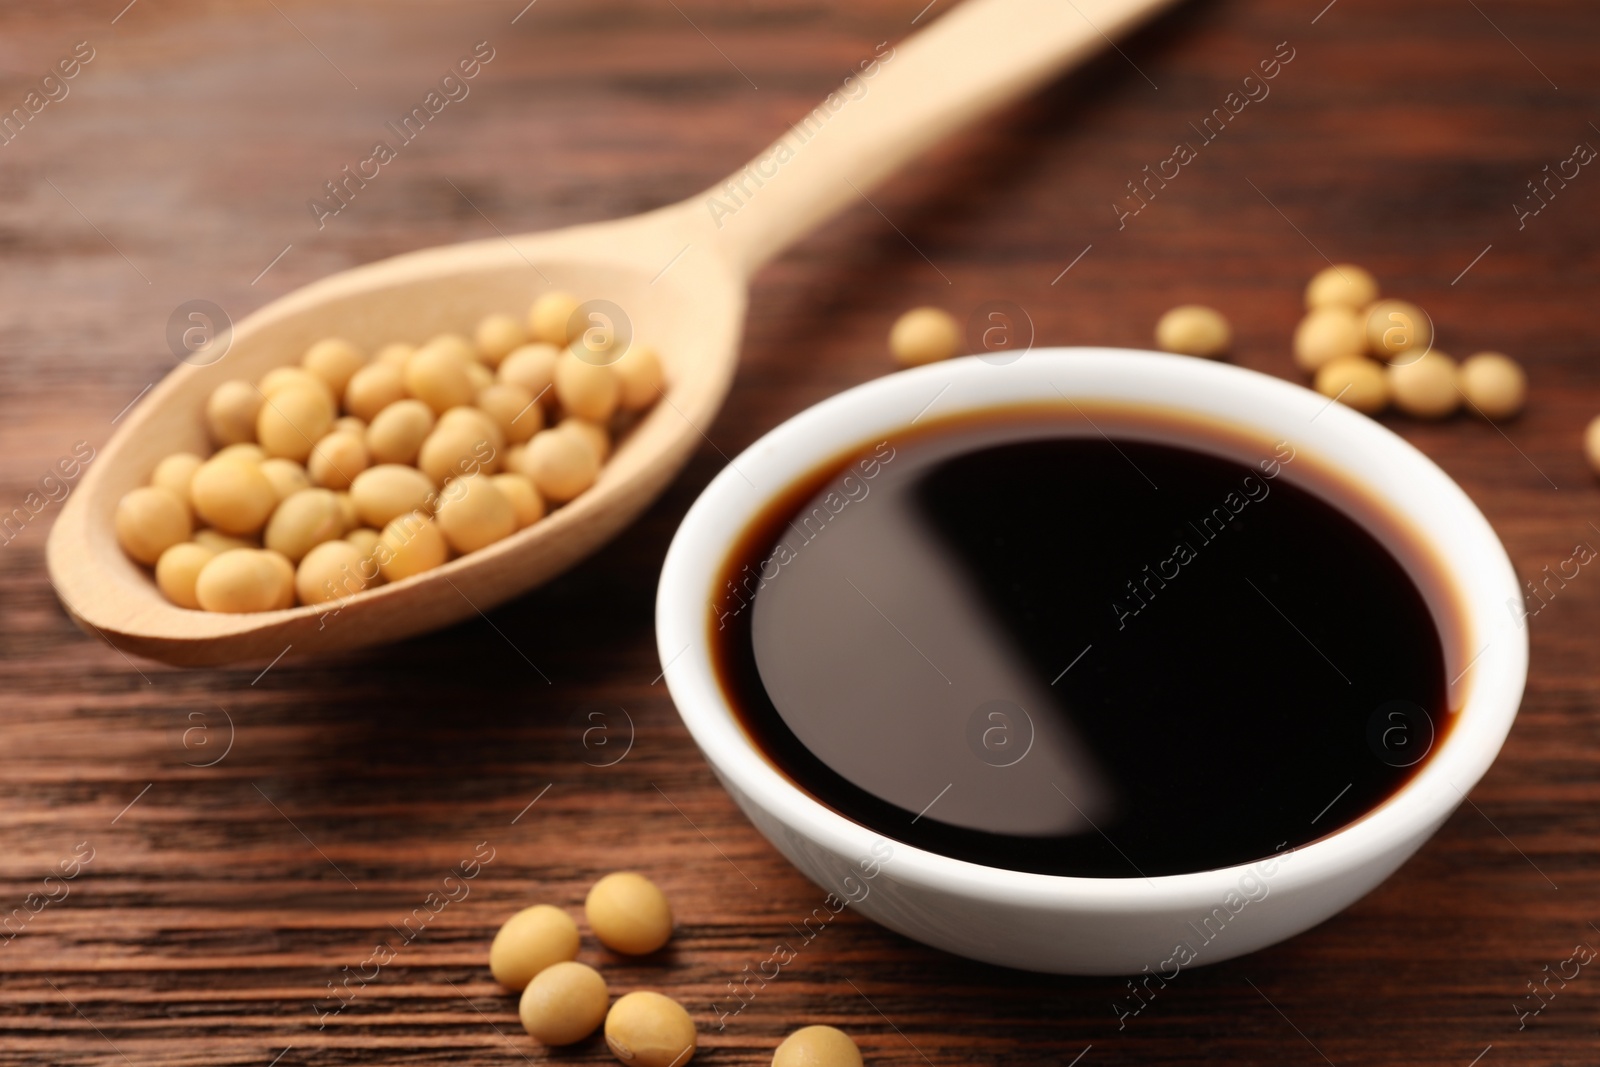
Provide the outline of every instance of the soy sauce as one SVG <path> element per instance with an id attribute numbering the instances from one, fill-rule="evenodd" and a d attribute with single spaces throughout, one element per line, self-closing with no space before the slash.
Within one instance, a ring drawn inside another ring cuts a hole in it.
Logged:
<path id="1" fill-rule="evenodd" d="M 1442 739 L 1451 719 L 1447 665 L 1449 593 L 1420 546 L 1372 505 L 1337 506 L 1326 498 L 1327 472 L 1288 441 L 1255 442 L 1145 414 L 1017 411 L 970 416 L 893 435 L 825 465 L 775 500 L 745 532 L 727 561 L 709 619 L 714 659 L 726 694 L 758 747 L 790 780 L 839 813 L 893 840 L 990 867 L 1051 874 L 1116 878 L 1179 874 L 1252 861 L 1324 836 L 1372 811 L 1403 786 Z"/>

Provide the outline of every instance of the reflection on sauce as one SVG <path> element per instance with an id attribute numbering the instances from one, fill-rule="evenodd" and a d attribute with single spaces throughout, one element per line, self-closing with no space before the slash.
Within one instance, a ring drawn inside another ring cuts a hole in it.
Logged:
<path id="1" fill-rule="evenodd" d="M 1401 787 L 1448 729 L 1446 646 L 1429 605 L 1449 602 L 1444 590 L 1423 590 L 1389 546 L 1305 484 L 1292 442 L 1258 445 L 1123 428 L 1104 436 L 1080 419 L 996 412 L 897 435 L 829 465 L 769 505 L 731 553 L 710 622 L 719 677 L 744 726 L 775 765 L 816 799 L 888 838 L 989 866 L 1056 874 L 1133 878 L 1203 870 L 1257 859 L 1320 837 L 1364 815 Z M 1409 544 L 1397 554 L 1411 561 L 1427 554 Z"/>

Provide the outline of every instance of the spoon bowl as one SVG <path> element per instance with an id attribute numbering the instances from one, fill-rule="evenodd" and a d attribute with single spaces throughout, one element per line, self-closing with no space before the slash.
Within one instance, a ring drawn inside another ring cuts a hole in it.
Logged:
<path id="1" fill-rule="evenodd" d="M 129 416 L 111 445 L 89 469 L 52 530 L 48 557 L 57 593 L 80 622 L 101 631 L 120 649 L 172 663 L 191 665 L 270 659 L 292 644 L 319 653 L 396 640 L 469 617 L 555 576 L 617 533 L 652 501 L 686 462 L 727 392 L 735 366 L 745 299 L 744 281 L 718 257 L 696 255 L 670 240 L 693 229 L 696 219 L 680 207 L 630 219 L 505 240 L 496 238 L 407 254 L 331 276 L 272 303 L 238 324 L 226 356 L 206 366 L 181 364 Z M 668 385 L 661 399 L 620 439 L 593 488 L 525 530 L 438 568 L 331 603 L 263 613 L 229 614 L 188 610 L 165 600 L 145 569 L 128 559 L 117 544 L 112 517 L 121 495 L 143 484 L 160 458 L 177 451 L 209 452 L 203 413 L 207 399 L 223 380 L 255 380 L 322 337 L 338 334 L 369 351 L 397 338 L 423 338 L 462 328 L 491 312 L 526 307 L 534 293 L 551 287 L 608 300 L 627 311 L 635 338 L 647 338 L 661 352 Z"/>
<path id="2" fill-rule="evenodd" d="M 1051 0 L 969 0 L 903 44 L 865 59 L 842 88 L 729 180 L 696 197 L 633 218 L 421 250 L 341 272 L 278 299 L 236 324 L 229 349 L 214 364 L 178 366 L 134 408 L 67 500 L 50 535 L 47 556 L 52 585 L 75 620 L 119 649 L 182 666 L 269 661 L 296 647 L 314 655 L 391 641 L 468 619 L 555 576 L 606 542 L 655 499 L 706 436 L 735 373 L 750 274 L 789 244 L 854 201 L 940 137 L 1028 91 L 1171 0 L 1085 0 L 1065 8 Z M 158 461 L 176 451 L 211 452 L 202 412 L 212 390 L 226 379 L 256 380 L 326 336 L 341 336 L 370 351 L 392 341 L 464 331 L 485 314 L 525 309 L 539 292 L 558 289 L 623 308 L 634 335 L 660 351 L 667 383 L 658 402 L 620 439 L 593 487 L 525 530 L 429 571 L 329 603 L 246 615 L 182 609 L 163 598 L 146 570 L 128 559 L 117 543 L 112 519 L 121 496 L 146 482 Z"/>

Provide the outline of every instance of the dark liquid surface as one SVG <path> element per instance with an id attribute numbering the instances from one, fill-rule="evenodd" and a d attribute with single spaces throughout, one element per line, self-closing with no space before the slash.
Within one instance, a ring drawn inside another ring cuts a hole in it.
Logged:
<path id="1" fill-rule="evenodd" d="M 757 744 L 788 777 L 832 809 L 894 840 L 988 866 L 1054 874 L 1130 878 L 1194 872 L 1258 859 L 1328 834 L 1373 809 L 1407 781 L 1447 728 L 1445 648 L 1420 588 L 1393 554 L 1358 522 L 1296 481 L 1294 448 L 1280 444 L 1247 463 L 1187 447 L 979 421 L 877 446 L 771 506 L 733 553 L 709 626 L 724 688 Z"/>

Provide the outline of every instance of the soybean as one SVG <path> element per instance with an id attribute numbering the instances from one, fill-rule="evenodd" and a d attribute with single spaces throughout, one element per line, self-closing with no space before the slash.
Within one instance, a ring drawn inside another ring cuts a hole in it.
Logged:
<path id="1" fill-rule="evenodd" d="M 1366 340 L 1363 321 L 1351 308 L 1338 304 L 1314 308 L 1299 324 L 1293 337 L 1293 352 L 1296 363 L 1306 372 L 1314 372 L 1327 363 L 1338 358 L 1361 356 L 1365 354 Z"/>
<path id="2" fill-rule="evenodd" d="M 615 1057 L 630 1067 L 682 1067 L 693 1057 L 697 1040 L 694 1024 L 685 1009 L 673 999 L 653 991 L 636 991 L 623 996 L 611 1008 L 605 1020 L 605 1041 Z"/>
<path id="3" fill-rule="evenodd" d="M 775 1051 L 771 1067 L 863 1067 L 863 1059 L 858 1047 L 852 1039 L 842 1031 L 826 1025 L 814 1025 L 801 1028 L 788 1035 Z"/>
<path id="4" fill-rule="evenodd" d="M 435 514 L 439 528 L 450 547 L 461 553 L 476 551 L 508 536 L 517 529 L 517 515 L 512 503 L 487 475 L 475 474 L 453 479 L 443 487 Z"/>
<path id="5" fill-rule="evenodd" d="M 598 475 L 600 463 L 591 445 L 581 436 L 569 430 L 552 429 L 539 432 L 531 439 L 522 455 L 521 473 L 525 474 L 545 500 L 563 503 L 572 500 L 593 484 Z"/>
<path id="6" fill-rule="evenodd" d="M 1431 319 L 1417 306 L 1407 301 L 1388 299 L 1372 304 L 1365 312 L 1365 326 L 1368 349 L 1372 354 L 1381 358 L 1389 359 L 1413 349 L 1425 351 L 1431 346 L 1433 335 Z"/>
<path id="7" fill-rule="evenodd" d="M 263 538 L 265 547 L 280 553 L 293 563 L 298 563 L 316 545 L 342 537 L 344 524 L 338 500 L 332 490 L 313 488 L 295 493 L 283 501 L 274 512 L 266 527 Z"/>
<path id="8" fill-rule="evenodd" d="M 553 385 L 555 366 L 561 351 L 550 344 L 535 343 L 522 346 L 510 353 L 498 367 L 498 376 L 500 381 L 523 386 L 535 400 L 544 398 L 545 402 L 549 402 L 547 391 Z"/>
<path id="9" fill-rule="evenodd" d="M 1496 421 L 1513 418 L 1521 411 L 1526 399 L 1527 384 L 1525 372 L 1517 362 L 1498 352 L 1480 352 L 1466 359 L 1458 370 L 1457 383 L 1468 402 L 1484 417 Z"/>
<path id="10" fill-rule="evenodd" d="M 357 514 L 365 524 L 380 529 L 399 516 L 425 508 L 436 486 L 418 469 L 398 464 L 382 464 L 365 470 L 353 480 L 350 493 Z"/>
<path id="11" fill-rule="evenodd" d="M 199 609 L 200 605 L 195 592 L 199 573 L 209 561 L 217 555 L 216 550 L 190 540 L 172 545 L 161 554 L 155 568 L 156 584 L 165 597 L 182 608 Z"/>
<path id="12" fill-rule="evenodd" d="M 605 423 L 617 409 L 621 391 L 621 384 L 615 372 L 609 365 L 591 363 L 570 349 L 557 358 L 554 373 L 554 391 L 557 399 L 566 412 L 597 423 Z"/>
<path id="13" fill-rule="evenodd" d="M 115 510 L 114 525 L 118 540 L 126 554 L 138 562 L 153 566 L 167 549 L 188 539 L 192 530 L 192 520 L 189 508 L 183 499 L 169 489 L 156 486 L 135 488 L 122 497 Z"/>
<path id="14" fill-rule="evenodd" d="M 1326 364 L 1318 370 L 1315 379 L 1315 389 L 1325 396 L 1337 399 L 1348 406 L 1370 415 L 1380 413 L 1389 401 L 1389 383 L 1382 366 L 1364 357 L 1341 357 Z"/>
<path id="15" fill-rule="evenodd" d="M 332 400 L 336 395 L 324 380 L 300 366 L 284 366 L 275 368 L 262 377 L 256 386 L 265 399 L 269 400 L 284 389 L 300 386 L 316 389 L 324 393 Z"/>
<path id="16" fill-rule="evenodd" d="M 369 527 L 357 527 L 346 533 L 343 539 L 358 548 L 364 557 L 370 556 L 380 539 L 380 531 Z"/>
<path id="17" fill-rule="evenodd" d="M 261 529 L 278 503 L 277 491 L 257 463 L 220 454 L 203 464 L 194 474 L 190 486 L 191 499 L 198 515 L 213 527 L 227 534 L 240 535 L 254 534 Z"/>
<path id="18" fill-rule="evenodd" d="M 307 461 L 307 471 L 312 482 L 319 486 L 332 489 L 347 489 L 356 476 L 368 467 L 371 459 L 363 437 L 357 433 L 337 431 L 328 434 L 318 441 Z"/>
<path id="19" fill-rule="evenodd" d="M 449 356 L 461 365 L 465 367 L 478 361 L 478 352 L 475 346 L 467 339 L 459 334 L 451 333 L 442 333 L 436 335 L 423 345 L 421 349 L 431 349 Z"/>
<path id="20" fill-rule="evenodd" d="M 1183 305 L 1167 311 L 1157 322 L 1155 335 L 1158 347 L 1169 352 L 1207 358 L 1217 357 L 1225 353 L 1231 342 L 1231 328 L 1226 318 L 1217 310 L 1201 305 Z"/>
<path id="21" fill-rule="evenodd" d="M 955 319 L 941 308 L 924 306 L 905 312 L 894 322 L 889 335 L 889 349 L 894 359 L 903 365 L 917 365 L 949 359 L 957 353 L 961 342 L 960 331 Z"/>
<path id="22" fill-rule="evenodd" d="M 1585 456 L 1592 471 L 1600 475 L 1600 415 L 1589 421 L 1584 434 L 1584 448 Z"/>
<path id="23" fill-rule="evenodd" d="M 592 1034 L 603 1022 L 607 1013 L 609 994 L 605 980 L 596 970 L 582 963 L 567 960 L 554 963 L 536 974 L 524 988 L 519 1004 L 519 1018 L 525 1030 L 538 1041 L 549 1046 L 560 1046 L 572 1044 Z"/>
<path id="24" fill-rule="evenodd" d="M 261 547 L 258 543 L 247 538 L 230 535 L 211 528 L 200 528 L 193 533 L 193 542 L 212 550 L 214 554 L 241 549 L 251 549 Z"/>
<path id="25" fill-rule="evenodd" d="M 302 357 L 302 367 L 322 380 L 336 397 L 343 395 L 353 375 L 368 362 L 364 353 L 348 341 L 336 337 L 322 340 L 312 345 Z"/>
<path id="26" fill-rule="evenodd" d="M 517 529 L 525 528 L 541 519 L 546 513 L 544 502 L 530 480 L 524 475 L 516 473 L 504 473 L 491 476 L 491 480 L 511 504 L 516 520 Z"/>
<path id="27" fill-rule="evenodd" d="M 648 345 L 633 343 L 612 366 L 620 385 L 619 405 L 623 411 L 640 411 L 652 405 L 661 393 L 664 377 L 661 361 L 656 351 Z"/>
<path id="28" fill-rule="evenodd" d="M 528 317 L 529 333 L 535 340 L 560 347 L 566 345 L 575 334 L 571 321 L 579 306 L 577 300 L 567 292 L 553 291 L 540 295 L 531 306 Z"/>
<path id="29" fill-rule="evenodd" d="M 208 400 L 205 411 L 207 427 L 213 440 L 223 446 L 244 442 L 254 442 L 256 423 L 264 398 L 252 383 L 241 380 L 232 380 L 223 383 L 214 390 Z"/>
<path id="30" fill-rule="evenodd" d="M 293 569 L 282 555 L 265 550 L 245 549 L 218 554 L 203 566 L 196 579 L 195 596 L 199 606 L 208 611 L 231 613 L 253 613 L 291 606 L 293 598 Z"/>
<path id="31" fill-rule="evenodd" d="M 388 581 L 397 581 L 436 568 L 448 559 L 448 547 L 437 525 L 421 511 L 415 511 L 396 517 L 384 527 L 374 554 L 384 578 Z"/>
<path id="32" fill-rule="evenodd" d="M 379 464 L 408 464 L 414 462 L 423 442 L 432 431 L 436 421 L 433 409 L 418 399 L 403 399 L 387 406 L 372 419 L 367 431 L 366 440 L 372 461 Z"/>
<path id="33" fill-rule="evenodd" d="M 574 433 L 583 438 L 595 453 L 599 462 L 603 464 L 610 455 L 610 438 L 604 427 L 593 422 L 572 415 L 560 421 L 557 428 Z"/>
<path id="34" fill-rule="evenodd" d="M 299 601 L 304 604 L 315 604 L 338 600 L 367 588 L 371 583 L 366 577 L 362 567 L 370 567 L 366 551 L 348 540 L 329 540 L 316 545 L 305 554 L 296 571 L 295 586 Z"/>
<path id="35" fill-rule="evenodd" d="M 417 467 L 436 484 L 441 485 L 450 478 L 477 472 L 494 473 L 498 468 L 498 454 L 485 426 L 470 418 L 463 418 L 446 423 L 442 421 L 423 443 L 417 458 Z M 492 433 L 499 434 L 497 426 Z"/>
<path id="36" fill-rule="evenodd" d="M 151 477 L 152 485 L 170 490 L 182 500 L 187 503 L 189 499 L 189 486 L 194 473 L 205 461 L 195 453 L 180 452 L 169 455 L 158 463 Z"/>
<path id="37" fill-rule="evenodd" d="M 470 403 L 476 391 L 466 368 L 466 362 L 447 345 L 431 343 L 419 350 L 408 359 L 403 372 L 403 380 L 408 393 L 425 403 L 437 414 L 456 406 Z"/>
<path id="38" fill-rule="evenodd" d="M 615 872 L 602 878 L 590 889 L 585 902 L 585 912 L 590 928 L 601 942 L 615 951 L 630 955 L 645 955 L 660 949 L 670 938 L 673 927 L 673 915 L 664 894 L 651 880 L 635 872 Z"/>
<path id="39" fill-rule="evenodd" d="M 1411 360 L 1408 353 L 1405 362 L 1397 362 L 1388 368 L 1390 393 L 1395 406 L 1407 414 L 1424 419 L 1441 419 L 1454 412 L 1460 406 L 1461 394 L 1456 385 L 1456 367 L 1453 360 L 1440 352 L 1427 352 Z"/>
<path id="40" fill-rule="evenodd" d="M 331 398 L 325 388 L 301 384 L 287 386 L 269 395 L 257 418 L 257 440 L 268 455 L 282 457 L 304 462 L 310 454 L 316 442 L 329 431 L 336 414 Z"/>
<path id="41" fill-rule="evenodd" d="M 1356 311 L 1367 306 L 1377 299 L 1379 290 L 1375 278 L 1363 268 L 1350 264 L 1339 264 L 1330 266 L 1318 272 L 1308 284 L 1305 293 L 1305 305 L 1310 310 L 1337 306 Z"/>
<path id="42" fill-rule="evenodd" d="M 352 414 L 370 422 L 387 406 L 405 398 L 406 391 L 401 368 L 391 363 L 375 362 L 359 369 L 349 381 L 344 392 L 344 408 Z"/>
<path id="43" fill-rule="evenodd" d="M 264 460 L 258 466 L 272 486 L 279 502 L 296 492 L 311 486 L 311 481 L 304 466 L 292 460 L 277 457 Z"/>
<path id="44" fill-rule="evenodd" d="M 514 991 L 524 989 L 536 974 L 557 962 L 574 960 L 578 952 L 580 941 L 577 925 L 565 911 L 547 904 L 537 904 L 519 911 L 506 921 L 497 933 L 490 947 L 489 962 L 491 973 L 497 982 Z"/>
<path id="45" fill-rule="evenodd" d="M 494 421 L 507 443 L 524 443 L 544 426 L 543 410 L 526 388 L 515 383 L 499 381 L 477 393 L 476 406 Z"/>
<path id="46" fill-rule="evenodd" d="M 253 442 L 241 442 L 226 446 L 213 455 L 210 459 L 226 458 L 239 459 L 258 464 L 267 460 L 268 456 L 261 446 Z"/>
<path id="47" fill-rule="evenodd" d="M 479 321 L 474 333 L 477 348 L 484 361 L 493 367 L 497 367 L 509 353 L 527 342 L 527 333 L 522 323 L 513 316 L 501 313 L 487 315 Z"/>

